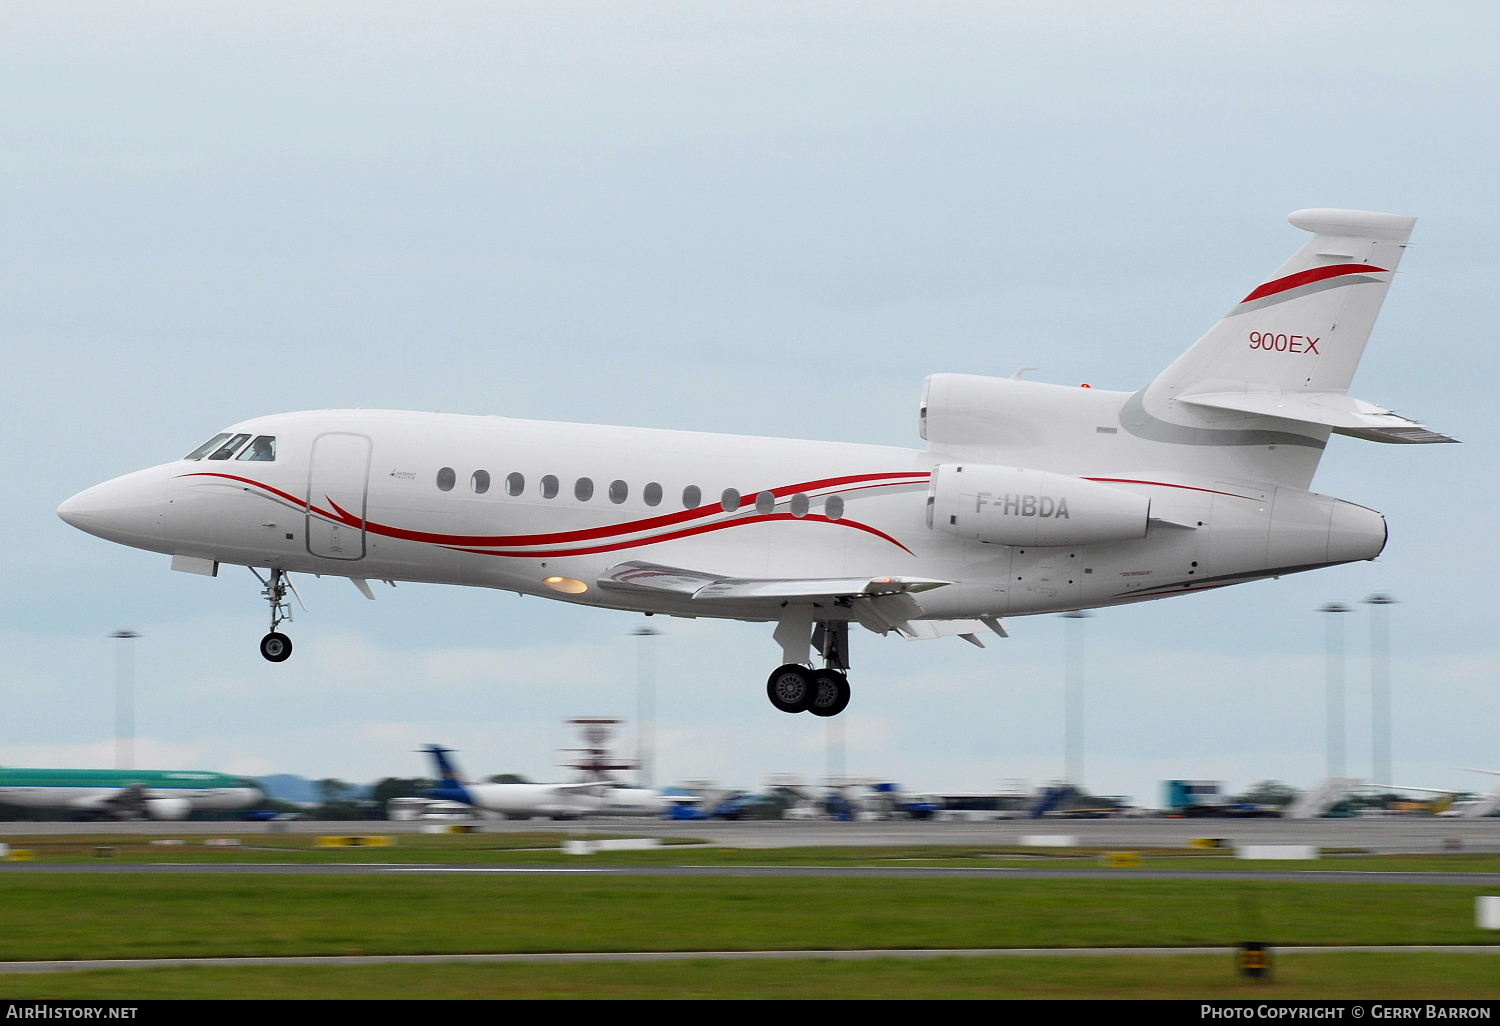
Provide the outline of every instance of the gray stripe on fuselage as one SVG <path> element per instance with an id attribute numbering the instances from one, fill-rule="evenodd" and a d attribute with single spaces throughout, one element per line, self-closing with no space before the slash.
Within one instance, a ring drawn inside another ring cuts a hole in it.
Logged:
<path id="1" fill-rule="evenodd" d="M 1131 396 L 1121 408 L 1119 416 L 1121 426 L 1130 434 L 1145 440 L 1170 444 L 1205 446 L 1236 446 L 1289 445 L 1309 447 L 1321 450 L 1326 446 L 1324 441 L 1294 433 L 1259 429 L 1226 429 L 1184 426 L 1170 423 L 1154 416 L 1145 410 L 1143 399 L 1144 389 Z"/>

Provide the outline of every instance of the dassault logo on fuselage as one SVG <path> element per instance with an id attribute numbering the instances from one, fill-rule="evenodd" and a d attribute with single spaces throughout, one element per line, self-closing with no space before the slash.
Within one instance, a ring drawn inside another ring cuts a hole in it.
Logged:
<path id="1" fill-rule="evenodd" d="M 975 512 L 980 513 L 983 506 L 989 505 L 1005 516 L 1070 518 L 1066 498 L 1055 498 L 1045 495 L 1008 493 L 999 495 L 980 491 L 976 496 Z"/>

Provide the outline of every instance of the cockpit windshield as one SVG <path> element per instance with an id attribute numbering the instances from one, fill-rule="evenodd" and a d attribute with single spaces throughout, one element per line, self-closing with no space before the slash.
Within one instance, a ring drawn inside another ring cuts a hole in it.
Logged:
<path id="1" fill-rule="evenodd" d="M 275 454 L 276 440 L 274 436 L 257 436 L 236 458 L 241 461 L 270 462 L 275 460 Z"/>
<path id="2" fill-rule="evenodd" d="M 271 462 L 276 459 L 276 436 L 256 436 L 248 446 L 244 445 L 252 436 L 248 433 L 232 433 L 224 432 L 218 434 L 185 456 L 183 460 L 200 460 L 206 458 L 212 460 L 227 460 L 234 457 L 242 461 Z"/>
<path id="3" fill-rule="evenodd" d="M 200 460 L 209 452 L 213 450 L 230 437 L 229 433 L 220 433 L 201 445 L 185 456 L 183 460 Z"/>

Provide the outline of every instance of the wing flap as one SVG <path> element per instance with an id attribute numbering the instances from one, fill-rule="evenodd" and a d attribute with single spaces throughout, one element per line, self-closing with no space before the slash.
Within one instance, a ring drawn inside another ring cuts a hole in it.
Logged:
<path id="1" fill-rule="evenodd" d="M 977 619 L 956 619 L 954 620 L 912 620 L 902 626 L 901 633 L 909 640 L 929 640 L 947 637 L 959 637 L 981 648 L 985 647 L 979 639 L 977 634 L 990 630 L 985 623 Z"/>
<path id="2" fill-rule="evenodd" d="M 945 586 L 953 582 L 914 577 L 873 577 L 778 579 L 744 579 L 635 561 L 610 566 L 596 581 L 603 590 L 657 592 L 700 600 L 735 601 L 804 601 L 822 598 L 826 599 L 907 595 Z"/>

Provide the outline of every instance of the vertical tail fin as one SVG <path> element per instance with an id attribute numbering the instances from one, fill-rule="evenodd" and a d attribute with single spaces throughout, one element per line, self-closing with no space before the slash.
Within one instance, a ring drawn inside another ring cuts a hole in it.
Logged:
<path id="1" fill-rule="evenodd" d="M 1157 378 L 1148 389 L 1147 400 L 1167 401 L 1202 393 L 1245 391 L 1344 393 L 1349 386 L 1416 219 L 1395 214 L 1333 209 L 1306 209 L 1289 214 L 1290 223 L 1315 235 L 1263 283 L 1251 291 L 1192 347 Z"/>
<path id="2" fill-rule="evenodd" d="M 444 788 L 461 787 L 463 783 L 455 764 L 448 756 L 454 751 L 435 744 L 428 744 L 424 750 L 430 754 L 433 760 L 437 776 Z"/>
<path id="3" fill-rule="evenodd" d="M 1331 431 L 1384 442 L 1452 441 L 1421 425 L 1346 395 L 1416 219 L 1388 213 L 1318 208 L 1296 211 L 1288 216 L 1292 225 L 1313 233 L 1313 238 L 1243 299 L 1145 389 L 1128 400 L 1121 414 L 1122 427 L 1139 437 L 1177 447 L 1178 462 L 1198 470 L 1307 488 Z"/>

